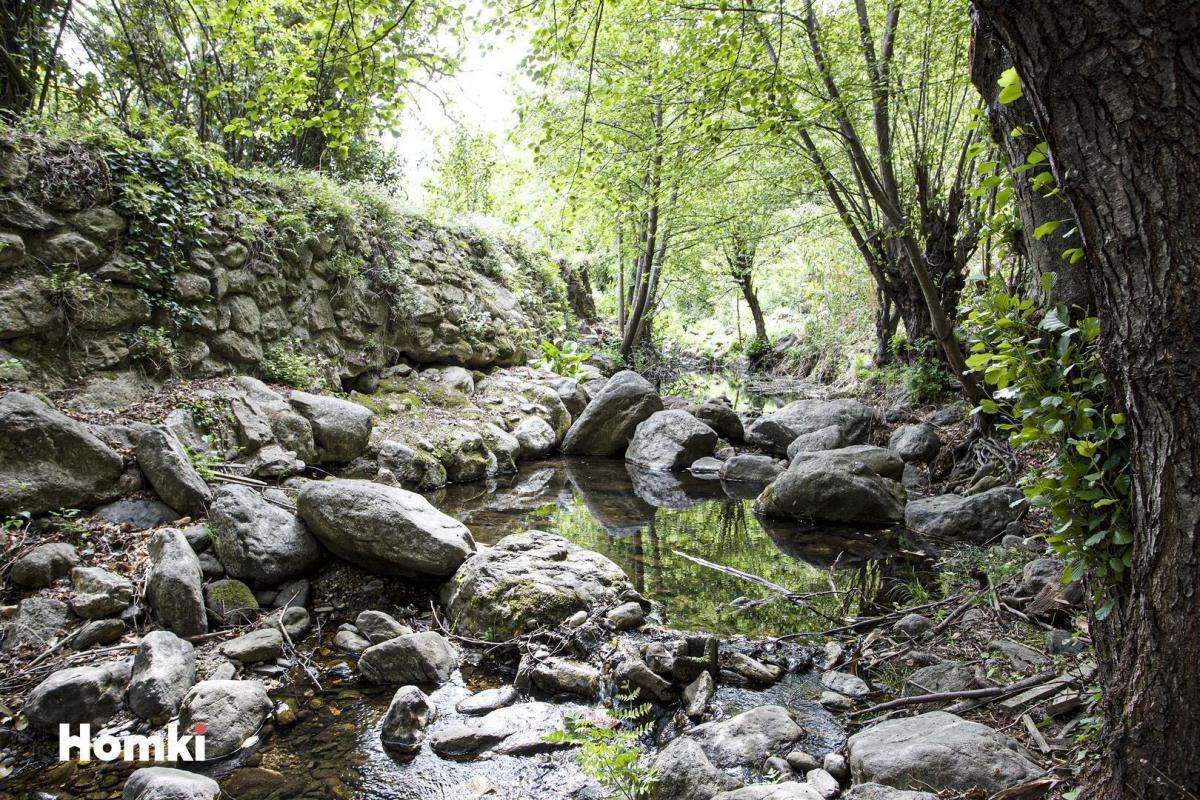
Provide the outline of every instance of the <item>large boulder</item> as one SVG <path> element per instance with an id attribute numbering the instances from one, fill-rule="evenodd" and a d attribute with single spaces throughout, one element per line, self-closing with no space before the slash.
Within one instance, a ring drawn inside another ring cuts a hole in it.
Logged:
<path id="1" fill-rule="evenodd" d="M 335 554 L 366 569 L 380 574 L 442 577 L 452 575 L 475 549 L 474 541 L 466 526 L 434 508 L 424 497 L 406 490 L 363 480 L 312 481 L 302 488 L 297 501 L 298 512 L 312 533 Z"/>
<path id="2" fill-rule="evenodd" d="M 146 597 L 158 620 L 169 630 L 182 637 L 200 635 L 207 631 L 207 617 L 202 586 L 203 578 L 199 560 L 182 531 L 170 527 L 155 531 L 147 546 L 150 558 L 150 567 L 146 583 Z"/>
<path id="3" fill-rule="evenodd" d="M 809 461 L 818 461 L 848 465 L 859 461 L 878 475 L 899 482 L 903 476 L 905 462 L 892 450 L 871 445 L 859 444 L 828 450 L 796 452 L 792 459 L 792 464 Z"/>
<path id="4" fill-rule="evenodd" d="M 227 484 L 218 491 L 209 508 L 209 523 L 213 536 L 213 548 L 227 574 L 259 587 L 272 587 L 300 574 L 315 564 L 320 556 L 319 544 L 301 519 L 292 513 L 268 501 L 257 491 L 243 485 Z"/>
<path id="5" fill-rule="evenodd" d="M 373 422 L 373 414 L 369 409 L 356 403 L 338 398 L 293 391 L 287 395 L 292 407 L 311 423 L 319 463 L 347 463 L 362 454 L 368 444 Z"/>
<path id="6" fill-rule="evenodd" d="M 204 515 L 211 496 L 211 491 L 194 466 L 184 445 L 172 434 L 162 427 L 143 426 L 138 429 L 136 444 L 136 454 L 138 465 L 159 496 L 166 504 L 182 513 L 198 516 Z"/>
<path id="7" fill-rule="evenodd" d="M 220 793 L 220 786 L 212 778 L 183 770 L 164 767 L 146 767 L 134 771 L 127 780 L 123 789 L 121 800 L 217 800 Z"/>
<path id="8" fill-rule="evenodd" d="M 1007 526 L 1020 518 L 1028 507 L 1028 502 L 1020 490 L 1010 486 L 1002 486 L 970 496 L 947 494 L 913 499 L 905 510 L 905 525 L 914 532 L 934 537 L 983 543 L 1002 534 Z"/>
<path id="9" fill-rule="evenodd" d="M 713 430 L 724 440 L 731 443 L 740 443 L 744 437 L 744 426 L 739 416 L 730 406 L 723 402 L 711 400 L 690 408 L 691 412 L 695 417 Z"/>
<path id="10" fill-rule="evenodd" d="M 79 562 L 79 556 L 74 546 L 64 542 L 54 542 L 40 545 L 14 561 L 11 568 L 9 577 L 14 585 L 29 589 L 45 588 L 69 574 Z"/>
<path id="11" fill-rule="evenodd" d="M 625 454 L 625 460 L 641 467 L 658 470 L 677 470 L 685 468 L 698 459 L 712 454 L 716 446 L 718 437 L 713 430 L 686 411 L 680 410 L 658 411 L 638 424 Z"/>
<path id="12" fill-rule="evenodd" d="M 963 793 L 978 789 L 989 795 L 1042 776 L 1044 771 L 1031 760 L 1016 741 L 983 724 L 968 721 L 948 712 L 932 711 L 913 717 L 888 720 L 865 729 L 850 737 L 847 748 L 854 783 L 873 782 L 900 789 Z"/>
<path id="13" fill-rule="evenodd" d="M 0 516 L 25 512 L 37 514 L 62 508 L 90 507 L 114 498 L 119 494 L 123 465 L 121 456 L 98 438 L 88 426 L 70 418 L 31 395 L 13 392 L 0 398 Z"/>
<path id="14" fill-rule="evenodd" d="M 251 680 L 206 680 L 194 685 L 184 698 L 179 714 L 181 730 L 193 730 L 197 724 L 204 724 L 206 732 L 206 759 L 220 759 L 238 750 L 243 742 L 258 731 L 271 711 L 273 705 L 262 683 Z"/>
<path id="15" fill-rule="evenodd" d="M 132 666 L 132 674 L 128 690 L 128 703 L 130 711 L 138 717 L 157 722 L 161 722 L 176 714 L 184 698 L 196 680 L 196 658 L 192 644 L 167 631 L 159 630 L 147 634 L 139 644 Z"/>
<path id="16" fill-rule="evenodd" d="M 445 638 L 436 632 L 426 631 L 406 634 L 367 648 L 360 657 L 358 663 L 359 670 L 368 681 L 378 684 L 402 684 L 439 685 L 450 679 L 459 662 L 459 653 Z"/>
<path id="17" fill-rule="evenodd" d="M 792 402 L 780 409 L 755 421 L 746 431 L 747 443 L 777 454 L 785 454 L 793 440 L 800 436 L 834 426 L 841 432 L 841 441 L 845 444 L 855 444 L 863 442 L 867 438 L 875 419 L 875 412 L 870 408 L 854 400 L 842 399 L 826 400 L 806 399 Z"/>
<path id="18" fill-rule="evenodd" d="M 755 503 L 755 511 L 765 516 L 833 522 L 885 524 L 901 521 L 904 517 L 906 494 L 904 487 L 895 481 L 882 477 L 861 462 L 842 462 L 816 459 L 801 461 L 793 465 L 763 491 Z"/>
<path id="19" fill-rule="evenodd" d="M 890 436 L 888 447 L 897 453 L 904 462 L 932 462 L 937 456 L 943 444 L 934 426 L 926 423 L 899 426 Z"/>
<path id="20" fill-rule="evenodd" d="M 56 671 L 36 686 L 26 700 L 23 713 L 34 728 L 46 733 L 56 733 L 59 724 L 102 726 L 122 709 L 125 688 L 130 676 L 131 663 L 128 658 L 100 665 L 75 667 Z"/>
<path id="21" fill-rule="evenodd" d="M 578 612 L 616 604 L 621 594 L 632 587 L 622 570 L 605 556 L 578 546 L 557 535 L 540 531 L 529 531 L 505 537 L 467 561 L 442 590 L 442 598 L 455 630 L 469 636 L 500 640 L 543 627 L 555 627 Z"/>
<path id="22" fill-rule="evenodd" d="M 571 426 L 562 442 L 562 451 L 567 454 L 580 455 L 612 456 L 621 454 L 626 450 L 638 424 L 663 408 L 662 400 L 648 381 L 633 371 L 625 370 L 611 377 Z"/>

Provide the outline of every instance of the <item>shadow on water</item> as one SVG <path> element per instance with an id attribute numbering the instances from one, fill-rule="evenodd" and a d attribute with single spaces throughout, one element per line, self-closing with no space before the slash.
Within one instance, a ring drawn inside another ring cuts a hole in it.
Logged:
<path id="1" fill-rule="evenodd" d="M 755 517 L 751 501 L 762 487 L 640 470 L 615 459 L 561 459 L 530 464 L 488 488 L 451 487 L 432 498 L 440 508 L 463 521 L 480 542 L 491 543 L 510 533 L 534 528 L 554 532 L 607 556 L 623 568 L 643 594 L 660 604 L 666 625 L 725 634 L 774 635 L 831 628 L 833 618 L 888 609 L 914 595 L 929 592 L 933 577 L 929 560 L 898 531 L 858 528 L 815 527 Z M 691 561 L 680 553 L 764 578 L 794 593 L 811 596 L 803 608 L 746 579 Z"/>

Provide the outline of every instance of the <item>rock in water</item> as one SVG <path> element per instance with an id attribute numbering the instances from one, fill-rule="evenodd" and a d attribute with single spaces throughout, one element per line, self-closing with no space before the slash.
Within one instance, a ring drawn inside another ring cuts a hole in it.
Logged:
<path id="1" fill-rule="evenodd" d="M 830 464 L 850 465 L 858 461 L 880 476 L 899 482 L 904 474 L 905 463 L 891 450 L 870 445 L 852 445 L 829 450 L 797 452 L 792 458 L 792 465 L 807 461 L 818 461 Z"/>
<path id="2" fill-rule="evenodd" d="M 213 535 L 213 547 L 227 574 L 258 587 L 272 587 L 307 570 L 319 560 L 320 550 L 318 543 L 301 519 L 290 512 L 269 502 L 258 492 L 246 486 L 227 484 L 218 491 L 209 508 L 209 522 Z"/>
<path id="3" fill-rule="evenodd" d="M 722 462 L 719 472 L 720 478 L 725 481 L 756 483 L 763 484 L 772 481 L 782 473 L 784 468 L 777 459 L 767 455 L 746 453 L 736 455 Z"/>
<path id="4" fill-rule="evenodd" d="M 440 684 L 449 679 L 458 665 L 460 655 L 446 639 L 436 632 L 426 631 L 401 636 L 370 647 L 362 653 L 358 663 L 359 669 L 367 680 L 377 684 Z"/>
<path id="5" fill-rule="evenodd" d="M 216 800 L 220 793 L 219 785 L 211 778 L 182 770 L 162 767 L 146 767 L 134 771 L 126 781 L 122 794 L 122 800 Z"/>
<path id="6" fill-rule="evenodd" d="M 971 496 L 949 494 L 918 498 L 909 503 L 905 511 L 905 525 L 914 532 L 939 538 L 965 540 L 982 543 L 1000 535 L 1010 523 L 1020 518 L 1028 506 L 1028 502 L 1020 490 L 1010 486 L 1002 486 Z"/>
<path id="7" fill-rule="evenodd" d="M 299 514 L 318 539 L 337 555 L 368 570 L 382 574 L 444 577 L 453 574 L 475 549 L 474 541 L 466 526 L 434 508 L 424 497 L 406 490 L 363 480 L 310 481 L 300 492 L 297 503 Z"/>
<path id="8" fill-rule="evenodd" d="M 744 428 L 740 418 L 729 405 L 723 402 L 709 400 L 691 409 L 691 413 L 699 420 L 717 433 L 721 438 L 730 443 L 740 443 L 744 436 Z"/>
<path id="9" fill-rule="evenodd" d="M 207 680 L 196 684 L 187 694 L 180 709 L 180 729 L 186 731 L 193 730 L 197 724 L 204 724 L 206 731 L 206 757 L 210 760 L 220 758 L 238 750 L 243 742 L 258 731 L 274 706 L 261 683 L 251 680 Z"/>
<path id="10" fill-rule="evenodd" d="M 150 426 L 141 426 L 137 436 L 136 453 L 138 465 L 161 499 L 169 506 L 181 512 L 195 516 L 204 516 L 212 492 L 192 464 L 185 448 L 175 436 L 163 429 Z"/>
<path id="11" fill-rule="evenodd" d="M 785 781 L 777 784 L 757 784 L 718 794 L 712 796 L 712 800 L 826 800 L 810 783 L 799 783 L 795 781 Z"/>
<path id="12" fill-rule="evenodd" d="M 906 492 L 901 484 L 882 477 L 860 462 L 846 464 L 812 459 L 794 464 L 764 490 L 755 503 L 755 511 L 765 516 L 835 522 L 887 524 L 904 520 Z"/>
<path id="13" fill-rule="evenodd" d="M 655 413 L 637 425 L 633 437 L 625 454 L 626 460 L 641 467 L 658 470 L 677 470 L 685 468 L 698 459 L 712 454 L 717 442 L 717 433 L 684 410 L 668 410 Z"/>
<path id="14" fill-rule="evenodd" d="M 62 508 L 85 508 L 112 499 L 120 493 L 119 483 L 123 469 L 121 456 L 101 441 L 88 426 L 70 418 L 31 395 L 14 392 L 0 398 L 0 514 L 7 515 L 23 512 L 38 514 Z"/>
<path id="15" fill-rule="evenodd" d="M 397 690 L 385 714 L 380 734 L 381 740 L 385 748 L 405 754 L 415 753 L 419 749 L 425 737 L 425 730 L 436 715 L 436 710 L 430 703 L 428 698 L 417 686 L 407 685 Z"/>
<path id="16" fill-rule="evenodd" d="M 514 430 L 514 435 L 519 444 L 521 458 L 525 460 L 537 459 L 548 455 L 554 448 L 557 442 L 557 438 L 555 432 L 548 422 L 537 416 L 528 416 L 521 420 Z"/>
<path id="17" fill-rule="evenodd" d="M 128 694 L 129 709 L 138 717 L 161 723 L 178 712 L 181 702 L 196 680 L 196 661 L 193 645 L 168 631 L 159 630 L 147 634 L 140 643 L 134 659 Z"/>
<path id="18" fill-rule="evenodd" d="M 874 782 L 900 789 L 963 793 L 978 789 L 989 795 L 1042 776 L 1044 772 L 1027 755 L 1015 741 L 980 723 L 970 722 L 948 712 L 934 711 L 913 717 L 889 720 L 872 726 L 850 737 L 848 745 L 851 772 L 855 783 Z"/>
<path id="19" fill-rule="evenodd" d="M 605 556 L 580 547 L 557 535 L 539 531 L 508 535 L 466 562 L 443 589 L 442 596 L 450 619 L 456 630 L 467 635 L 495 640 L 504 639 L 542 627 L 556 627 L 579 611 L 614 605 L 621 594 L 632 587 L 622 570 Z"/>
<path id="20" fill-rule="evenodd" d="M 207 617 L 202 586 L 202 575 L 199 560 L 183 533 L 177 529 L 165 528 L 156 531 L 149 541 L 150 569 L 147 577 L 146 594 L 150 605 L 160 622 L 168 629 L 182 637 L 199 635 L 207 631 Z"/>
<path id="21" fill-rule="evenodd" d="M 74 667 L 56 671 L 34 688 L 27 699 L 23 711 L 33 727 L 45 733 L 56 733 L 59 724 L 102 726 L 122 709 L 125 688 L 130 676 L 131 660 L 124 659 L 97 666 Z"/>
<path id="22" fill-rule="evenodd" d="M 842 399 L 828 400 L 806 399 L 793 402 L 774 412 L 755 421 L 746 432 L 747 443 L 781 455 L 787 453 L 789 445 L 799 436 L 812 433 L 833 426 L 841 433 L 840 442 L 846 444 L 862 443 L 867 437 L 874 423 L 875 414 L 872 409 L 854 400 Z"/>
<path id="23" fill-rule="evenodd" d="M 663 408 L 662 401 L 651 384 L 635 372 L 626 370 L 611 377 L 571 426 L 562 442 L 562 451 L 567 454 L 582 455 L 613 456 L 623 453 L 628 446 L 638 424 Z"/>
<path id="24" fill-rule="evenodd" d="M 347 463 L 362 454 L 368 445 L 374 417 L 370 410 L 356 403 L 338 398 L 297 391 L 291 391 L 288 396 L 291 406 L 312 424 L 319 463 Z"/>

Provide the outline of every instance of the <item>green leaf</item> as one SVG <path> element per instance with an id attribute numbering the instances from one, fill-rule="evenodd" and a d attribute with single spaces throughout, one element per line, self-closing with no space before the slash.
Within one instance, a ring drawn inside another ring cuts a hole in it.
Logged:
<path id="1" fill-rule="evenodd" d="M 1033 233 L 1034 237 L 1039 240 L 1051 234 L 1061 226 L 1062 222 L 1059 220 L 1052 220 L 1036 227 Z"/>

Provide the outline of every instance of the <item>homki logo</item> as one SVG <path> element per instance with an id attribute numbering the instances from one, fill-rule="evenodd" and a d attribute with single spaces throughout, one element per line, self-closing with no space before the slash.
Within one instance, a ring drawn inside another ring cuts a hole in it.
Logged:
<path id="1" fill-rule="evenodd" d="M 149 762 L 204 761 L 206 757 L 205 750 L 205 725 L 197 724 L 192 732 L 180 736 L 177 722 L 171 722 L 166 726 L 165 733 L 155 736 L 128 734 L 117 736 L 103 732 L 92 738 L 90 724 L 80 724 L 78 734 L 72 734 L 70 724 L 59 724 L 59 761 L 75 759 L 86 762 L 94 758 L 106 762 L 119 759 L 129 762 Z"/>

